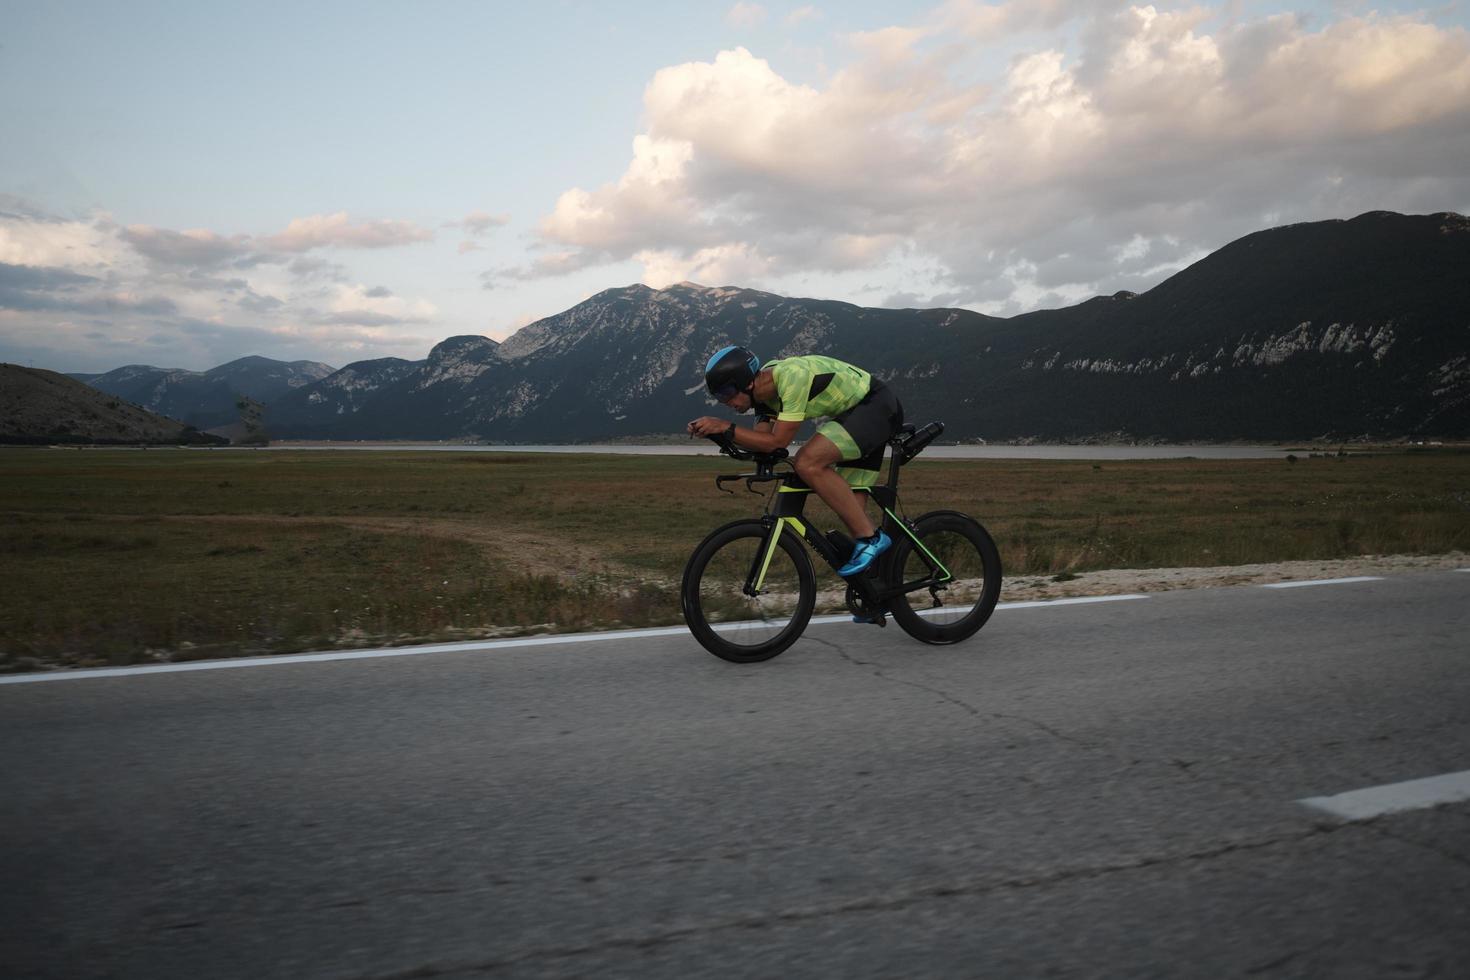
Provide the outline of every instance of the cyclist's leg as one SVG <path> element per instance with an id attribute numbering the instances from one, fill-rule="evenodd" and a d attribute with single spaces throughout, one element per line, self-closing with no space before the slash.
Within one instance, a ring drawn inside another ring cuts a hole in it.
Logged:
<path id="1" fill-rule="evenodd" d="M 851 490 L 853 484 L 870 486 L 876 481 L 886 443 L 903 422 L 903 409 L 894 392 L 875 378 L 867 395 L 858 403 L 820 426 L 816 435 L 798 453 L 793 461 L 798 473 L 843 521 L 854 538 L 869 538 L 877 530 L 864 511 L 864 500 Z M 845 462 L 848 473 L 838 473 L 835 466 Z"/>
<path id="2" fill-rule="evenodd" d="M 864 503 L 835 469 L 835 465 L 843 459 L 843 451 L 826 435 L 818 433 L 805 443 L 793 459 L 794 467 L 801 478 L 843 522 L 853 538 L 865 538 L 875 534 L 875 528 L 864 509 Z"/>

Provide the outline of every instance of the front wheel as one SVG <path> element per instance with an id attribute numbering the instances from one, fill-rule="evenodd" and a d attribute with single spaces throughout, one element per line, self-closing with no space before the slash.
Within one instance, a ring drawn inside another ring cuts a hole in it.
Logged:
<path id="1" fill-rule="evenodd" d="M 993 612 L 999 597 L 1003 575 L 998 550 L 984 527 L 966 515 L 951 511 L 940 511 L 920 516 L 913 529 L 915 540 L 901 532 L 895 536 L 885 576 L 891 586 L 924 582 L 923 586 L 890 599 L 889 609 L 898 625 L 912 637 L 931 644 L 952 644 L 970 637 L 983 626 Z"/>
<path id="2" fill-rule="evenodd" d="M 809 556 L 793 533 L 782 529 L 774 551 L 767 554 L 767 529 L 757 520 L 742 520 L 716 530 L 697 547 L 684 571 L 681 593 L 683 613 L 692 634 L 706 650 L 725 660 L 740 663 L 760 662 L 779 655 L 799 638 L 813 612 L 816 594 L 815 577 Z M 755 595 L 747 595 L 747 583 L 756 582 Z"/>

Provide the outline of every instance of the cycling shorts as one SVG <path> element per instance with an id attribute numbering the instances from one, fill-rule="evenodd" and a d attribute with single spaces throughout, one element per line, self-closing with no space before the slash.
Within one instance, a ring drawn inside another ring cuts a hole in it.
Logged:
<path id="1" fill-rule="evenodd" d="M 818 427 L 817 432 L 832 441 L 842 453 L 841 461 L 835 468 L 851 486 L 873 486 L 877 481 L 887 443 L 898 431 L 904 420 L 903 410 L 897 395 L 877 378 L 872 378 L 868 392 L 859 402 Z"/>

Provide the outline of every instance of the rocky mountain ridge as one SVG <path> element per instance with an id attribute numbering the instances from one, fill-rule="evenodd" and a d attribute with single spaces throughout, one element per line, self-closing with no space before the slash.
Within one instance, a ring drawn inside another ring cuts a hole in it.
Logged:
<path id="1" fill-rule="evenodd" d="M 476 439 L 511 442 L 595 441 L 677 431 L 693 415 L 722 412 L 704 394 L 701 371 L 707 354 L 729 342 L 747 345 L 767 359 L 819 351 L 858 363 L 895 385 L 912 421 L 942 418 L 955 438 L 1067 440 L 1108 437 L 1168 440 L 1291 439 L 1470 435 L 1470 221 L 1458 214 L 1406 215 L 1374 211 L 1349 220 L 1306 223 L 1262 231 L 1233 242 L 1142 294 L 1122 292 L 1063 308 L 1000 319 L 961 309 L 893 310 L 686 282 L 660 290 L 638 285 L 606 290 L 566 311 L 529 325 L 500 344 L 481 336 L 449 337 L 420 362 L 388 358 L 356 363 L 267 400 L 266 423 L 274 438 L 383 439 Z"/>

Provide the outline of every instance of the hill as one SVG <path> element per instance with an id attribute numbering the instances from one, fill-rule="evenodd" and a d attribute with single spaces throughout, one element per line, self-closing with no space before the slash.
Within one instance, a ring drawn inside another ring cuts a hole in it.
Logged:
<path id="1" fill-rule="evenodd" d="M 141 405 L 151 411 L 202 429 L 231 426 L 240 423 L 240 396 L 265 404 L 279 399 L 292 390 L 325 377 L 335 371 L 331 366 L 311 361 L 284 362 L 257 356 L 247 356 L 202 372 L 131 364 L 100 375 L 72 375 L 103 392 Z"/>
<path id="2" fill-rule="evenodd" d="M 681 283 L 661 290 L 637 285 L 603 291 L 575 307 L 524 327 L 501 344 L 482 336 L 450 337 L 419 362 L 393 358 L 356 362 L 338 370 L 298 361 L 274 388 L 250 396 L 264 404 L 264 426 L 273 438 L 480 440 L 515 442 L 597 441 L 678 432 L 689 417 L 720 411 L 705 395 L 700 377 L 707 354 L 730 342 L 747 345 L 767 359 L 820 351 L 858 363 L 894 384 L 912 420 L 944 419 L 952 437 L 998 440 L 1293 440 L 1470 436 L 1470 221 L 1458 214 L 1407 215 L 1374 211 L 1349 220 L 1304 223 L 1257 232 L 1227 245 L 1143 294 L 1121 293 L 1004 319 L 959 309 L 874 309 L 828 300 L 786 297 L 750 289 Z M 239 386 L 225 365 L 202 374 L 125 367 L 91 382 L 161 411 L 167 392 L 172 415 L 213 425 L 235 420 Z M 248 358 L 257 370 L 282 363 Z"/>
<path id="3" fill-rule="evenodd" d="M 58 373 L 8 364 L 0 364 L 0 444 L 70 444 L 223 445 L 227 440 L 204 433 L 121 400 Z"/>

